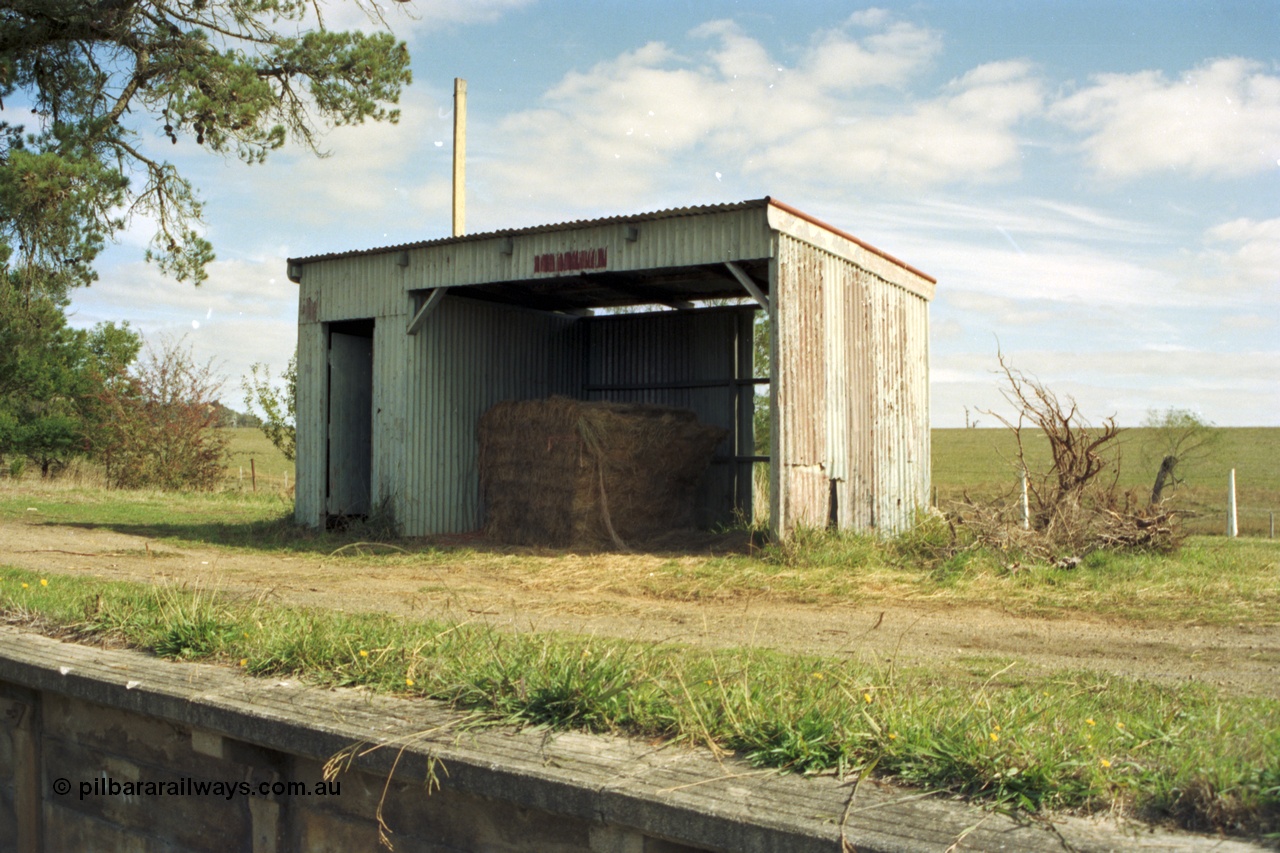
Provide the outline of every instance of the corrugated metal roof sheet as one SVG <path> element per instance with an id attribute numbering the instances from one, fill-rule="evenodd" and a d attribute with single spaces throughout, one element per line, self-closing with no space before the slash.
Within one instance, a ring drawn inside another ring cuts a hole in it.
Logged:
<path id="1" fill-rule="evenodd" d="M 515 236 L 627 222 L 640 222 L 766 207 L 772 201 L 768 196 L 764 198 L 740 202 L 673 208 L 651 212 L 578 220 L 446 237 L 395 245 L 314 255 L 288 259 L 289 263 L 305 263 L 370 255 L 394 251 L 401 251 L 439 245 L 491 239 L 496 237 Z"/>

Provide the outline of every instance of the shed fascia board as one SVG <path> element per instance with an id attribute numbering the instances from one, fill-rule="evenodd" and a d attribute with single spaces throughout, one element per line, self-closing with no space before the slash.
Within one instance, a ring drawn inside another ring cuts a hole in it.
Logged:
<path id="1" fill-rule="evenodd" d="M 719 211 L 691 213 L 687 215 L 568 225 L 559 229 L 540 229 L 522 234 L 500 234 L 483 239 L 461 238 L 408 249 L 409 262 L 401 285 L 406 292 L 449 287 L 571 277 L 576 274 L 617 273 L 675 267 L 688 267 L 768 258 L 770 230 L 763 205 Z M 577 269 L 558 269 L 556 261 L 566 255 L 575 255 Z M 638 229 L 638 238 L 629 240 L 629 229 Z"/>
<path id="2" fill-rule="evenodd" d="M 933 300 L 937 280 L 859 239 L 785 204 L 771 199 L 768 208 L 768 222 L 771 229 L 850 261 L 890 283 L 903 288 L 929 301 Z"/>
<path id="3" fill-rule="evenodd" d="M 688 219 L 694 217 L 764 209 L 771 201 L 765 198 L 740 202 L 667 209 L 645 213 L 623 215 L 530 226 L 433 239 L 381 247 L 335 252 L 287 259 L 289 263 L 300 265 L 332 260 L 420 249 L 498 239 L 504 241 L 547 232 L 567 232 L 620 224 L 627 239 L 633 242 L 637 239 L 643 239 L 639 226 L 668 219 Z"/>

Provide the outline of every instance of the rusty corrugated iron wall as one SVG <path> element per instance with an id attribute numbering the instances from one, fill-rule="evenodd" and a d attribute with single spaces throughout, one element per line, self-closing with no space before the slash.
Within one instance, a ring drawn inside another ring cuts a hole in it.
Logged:
<path id="1" fill-rule="evenodd" d="M 926 506 L 929 480 L 928 371 L 927 301 L 918 294 L 893 284 L 845 259 L 804 241 L 780 233 L 778 240 L 774 335 L 775 452 L 773 462 L 773 524 L 782 530 L 829 525 L 894 533 L 910 527 L 917 509 Z"/>

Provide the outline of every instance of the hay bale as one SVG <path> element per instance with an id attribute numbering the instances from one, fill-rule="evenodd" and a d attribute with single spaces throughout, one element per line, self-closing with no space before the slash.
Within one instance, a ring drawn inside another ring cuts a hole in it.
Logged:
<path id="1" fill-rule="evenodd" d="M 693 411 L 654 405 L 586 402 L 560 397 L 541 400 L 501 402 L 482 415 L 479 425 L 479 473 L 485 509 L 485 533 L 509 543 L 561 546 L 589 546 L 634 544 L 654 536 L 693 526 L 695 493 L 714 449 L 728 432 L 698 422 Z"/>

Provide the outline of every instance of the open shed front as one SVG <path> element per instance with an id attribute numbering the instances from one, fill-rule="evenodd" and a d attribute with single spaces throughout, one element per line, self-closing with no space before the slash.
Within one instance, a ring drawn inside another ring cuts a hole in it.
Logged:
<path id="1" fill-rule="evenodd" d="M 477 427 L 481 415 L 497 402 L 550 397 L 649 403 L 692 409 L 701 421 L 727 431 L 697 494 L 695 515 L 700 526 L 731 522 L 737 513 L 752 517 L 752 464 L 770 461 L 770 524 L 782 536 L 801 525 L 898 531 L 909 524 L 929 489 L 928 308 L 934 280 L 832 227 L 768 198 L 755 201 L 503 231 L 290 260 L 289 276 L 300 285 L 296 519 L 317 527 L 336 517 L 391 511 L 406 535 L 468 532 L 482 527 L 484 507 L 479 485 Z M 756 313 L 765 311 L 773 356 L 769 377 L 752 374 L 752 334 Z M 752 424 L 758 388 L 769 392 L 771 449 L 767 456 L 755 454 Z M 638 313 L 593 314 L 593 309 L 649 306 Z M 708 300 L 744 300 L 739 303 L 706 308 Z"/>

